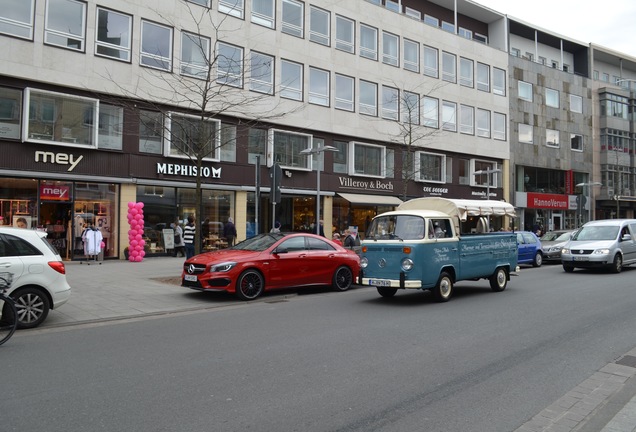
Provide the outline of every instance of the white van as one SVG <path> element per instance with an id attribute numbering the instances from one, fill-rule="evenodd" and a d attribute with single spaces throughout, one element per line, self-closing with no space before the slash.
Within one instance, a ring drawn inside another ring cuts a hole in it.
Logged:
<path id="1" fill-rule="evenodd" d="M 581 229 L 577 231 L 563 248 L 561 258 L 564 271 L 573 272 L 575 268 L 605 268 L 614 273 L 619 273 L 625 265 L 636 264 L 636 219 L 612 219 L 587 222 Z"/>

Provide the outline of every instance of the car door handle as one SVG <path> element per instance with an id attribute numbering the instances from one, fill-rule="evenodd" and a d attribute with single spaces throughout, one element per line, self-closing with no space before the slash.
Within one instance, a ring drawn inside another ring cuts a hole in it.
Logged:
<path id="1" fill-rule="evenodd" d="M 3 263 L 0 263 L 0 267 L 7 268 L 11 267 L 12 264 L 10 263 L 6 263 L 7 262 Z"/>
<path id="2" fill-rule="evenodd" d="M 306 258 L 307 255 L 305 254 L 300 254 L 299 257 L 302 258 Z"/>

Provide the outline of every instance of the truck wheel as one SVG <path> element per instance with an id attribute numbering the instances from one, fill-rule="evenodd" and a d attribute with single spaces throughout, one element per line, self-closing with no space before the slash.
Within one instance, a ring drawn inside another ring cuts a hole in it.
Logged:
<path id="1" fill-rule="evenodd" d="M 377 290 L 379 294 L 383 297 L 389 298 L 394 296 L 397 292 L 397 288 L 381 287 L 377 287 Z"/>
<path id="2" fill-rule="evenodd" d="M 613 273 L 620 273 L 622 270 L 623 264 L 622 255 L 619 253 L 617 253 L 609 270 Z"/>
<path id="3" fill-rule="evenodd" d="M 533 267 L 540 267 L 542 264 L 542 254 L 541 252 L 537 252 L 532 263 Z"/>
<path id="4" fill-rule="evenodd" d="M 572 273 L 574 270 L 574 266 L 566 264 L 563 264 L 563 270 L 568 273 Z"/>
<path id="5" fill-rule="evenodd" d="M 490 278 L 490 286 L 493 291 L 498 292 L 504 291 L 507 285 L 508 277 L 507 272 L 504 267 L 499 267 L 495 272 Z"/>
<path id="6" fill-rule="evenodd" d="M 442 302 L 447 302 L 452 297 L 453 291 L 453 280 L 451 276 L 446 272 L 442 272 L 439 278 L 436 286 L 433 290 L 434 295 L 437 301 Z"/>

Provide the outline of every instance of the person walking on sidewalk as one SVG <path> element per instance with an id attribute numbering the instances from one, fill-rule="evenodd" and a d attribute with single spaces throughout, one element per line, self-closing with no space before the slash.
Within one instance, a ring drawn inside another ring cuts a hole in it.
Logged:
<path id="1" fill-rule="evenodd" d="M 233 246 L 237 233 L 235 225 L 232 218 L 233 217 L 229 217 L 227 222 L 224 226 L 223 231 L 223 237 L 225 237 L 229 247 Z"/>
<path id="2" fill-rule="evenodd" d="M 184 234 L 183 229 L 180 224 L 180 222 L 178 219 L 173 223 L 174 235 L 174 246 L 173 257 L 177 257 L 180 253 L 182 257 L 186 257 L 184 238 Z"/>
<path id="3" fill-rule="evenodd" d="M 196 229 L 195 220 L 194 216 L 190 215 L 187 219 L 188 221 L 183 230 L 183 239 L 186 255 L 186 260 L 194 256 L 195 249 L 195 245 L 194 245 Z"/>

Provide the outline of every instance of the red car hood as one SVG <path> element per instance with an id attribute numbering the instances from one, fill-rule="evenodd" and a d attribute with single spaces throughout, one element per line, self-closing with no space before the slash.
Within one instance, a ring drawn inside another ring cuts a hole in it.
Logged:
<path id="1" fill-rule="evenodd" d="M 228 261 L 247 261 L 260 255 L 265 251 L 255 251 L 239 250 L 227 249 L 217 251 L 202 253 L 191 258 L 186 261 L 188 263 L 201 264 L 216 263 Z"/>

